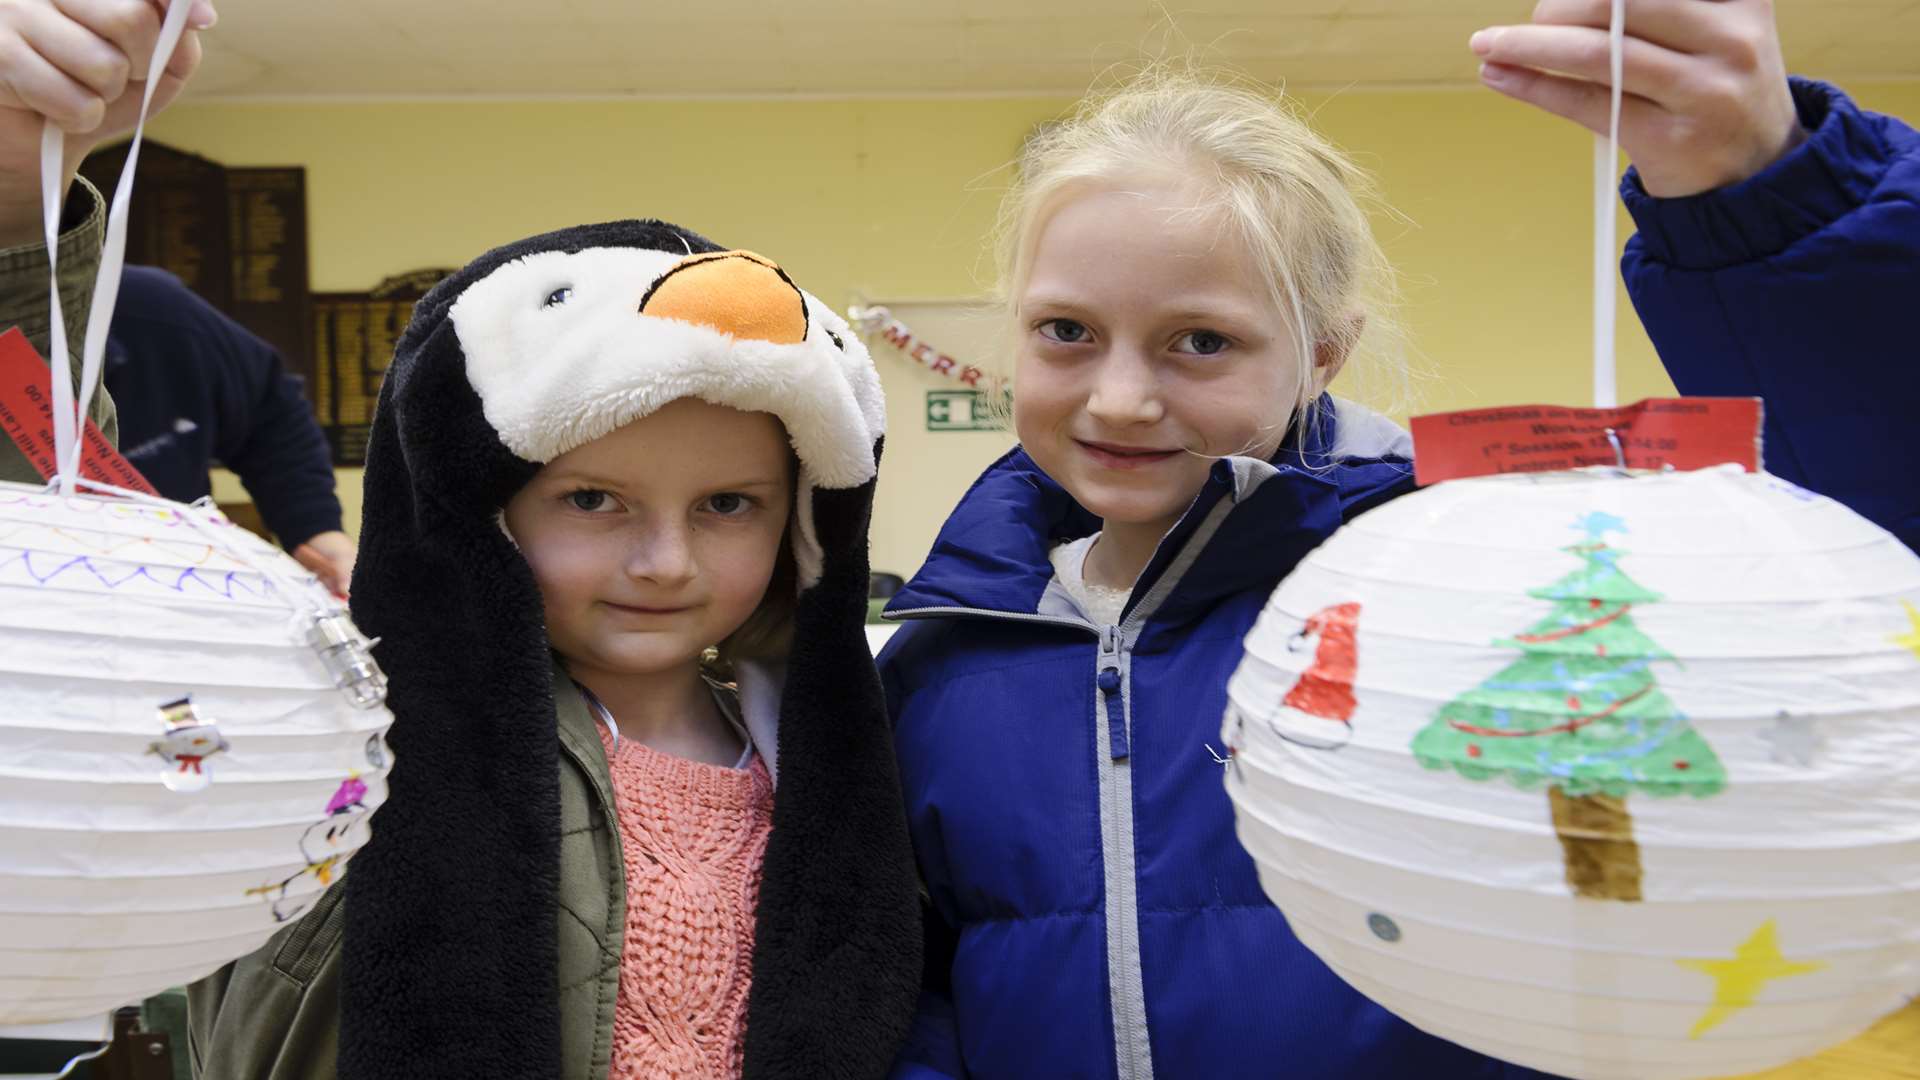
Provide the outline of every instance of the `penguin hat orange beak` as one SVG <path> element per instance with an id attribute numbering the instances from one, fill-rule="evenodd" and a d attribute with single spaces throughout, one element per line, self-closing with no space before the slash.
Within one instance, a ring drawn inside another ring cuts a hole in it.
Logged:
<path id="1" fill-rule="evenodd" d="M 778 265 L 752 252 L 729 251 L 687 256 L 655 280 L 638 306 L 642 314 L 704 326 L 739 340 L 758 340 L 778 344 L 800 344 L 806 340 L 810 323 L 805 295 Z"/>

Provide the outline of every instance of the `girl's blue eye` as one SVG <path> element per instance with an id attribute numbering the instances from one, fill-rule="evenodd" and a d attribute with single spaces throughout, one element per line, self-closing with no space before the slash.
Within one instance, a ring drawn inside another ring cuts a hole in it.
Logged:
<path id="1" fill-rule="evenodd" d="M 553 307 L 566 303 L 573 294 L 573 289 L 569 286 L 563 286 L 554 290 L 545 300 L 543 307 Z"/>
<path id="2" fill-rule="evenodd" d="M 751 500 L 746 496 L 736 493 L 721 493 L 708 498 L 708 506 L 712 511 L 723 516 L 737 516 L 751 508 Z"/>
<path id="3" fill-rule="evenodd" d="M 600 512 L 612 509 L 612 500 L 607 492 L 593 489 L 584 489 L 567 494 L 566 499 L 573 508 L 588 513 Z"/>
<path id="4" fill-rule="evenodd" d="M 1174 351 L 1201 356 L 1213 356 L 1225 351 L 1232 344 L 1226 337 L 1216 332 L 1205 330 L 1199 330 L 1183 334 L 1177 341 L 1185 346 Z"/>
<path id="5" fill-rule="evenodd" d="M 1041 323 L 1038 328 L 1042 336 L 1063 343 L 1078 343 L 1086 341 L 1090 335 L 1088 328 L 1083 324 L 1071 319 L 1055 318 Z"/>

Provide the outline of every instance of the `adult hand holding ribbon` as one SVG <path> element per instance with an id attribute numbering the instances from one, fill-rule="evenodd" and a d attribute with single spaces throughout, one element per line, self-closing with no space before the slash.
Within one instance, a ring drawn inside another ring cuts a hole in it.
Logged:
<path id="1" fill-rule="evenodd" d="M 1615 178 L 1619 148 L 1626 151 L 1646 192 L 1661 199 L 1692 196 L 1745 180 L 1778 160 L 1804 137 L 1789 87 L 1770 0 L 1548 0 L 1540 0 L 1530 24 L 1492 27 L 1473 35 L 1472 50 L 1483 60 L 1482 79 L 1492 89 L 1583 125 L 1598 136 L 1595 171 L 1595 405 L 1614 405 L 1613 375 Z"/>

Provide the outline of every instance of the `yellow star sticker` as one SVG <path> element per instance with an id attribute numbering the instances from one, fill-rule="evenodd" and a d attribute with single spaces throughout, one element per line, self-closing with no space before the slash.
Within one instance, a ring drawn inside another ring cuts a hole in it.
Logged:
<path id="1" fill-rule="evenodd" d="M 1920 608 L 1910 601 L 1903 600 L 1902 604 L 1912 624 L 1911 633 L 1896 636 L 1891 639 L 1894 643 L 1912 651 L 1916 657 L 1920 657 Z"/>
<path id="2" fill-rule="evenodd" d="M 1795 962 L 1786 960 L 1779 951 L 1774 920 L 1768 920 L 1735 950 L 1734 959 L 1683 959 L 1675 961 L 1682 966 L 1711 976 L 1717 981 L 1713 1002 L 1692 1029 L 1689 1038 L 1697 1038 L 1741 1010 L 1751 1006 L 1765 984 L 1774 979 L 1804 974 L 1823 969 L 1827 965 L 1819 962 Z"/>

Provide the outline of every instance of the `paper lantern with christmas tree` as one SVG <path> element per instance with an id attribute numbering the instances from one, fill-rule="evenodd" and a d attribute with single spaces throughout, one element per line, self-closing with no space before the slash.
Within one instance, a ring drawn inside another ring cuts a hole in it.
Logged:
<path id="1" fill-rule="evenodd" d="M 1631 473 L 1613 468 L 1444 482 L 1358 517 L 1305 559 L 1272 596 L 1230 684 L 1228 790 L 1264 886 L 1301 940 L 1359 990 L 1424 1029 L 1503 1059 L 1571 1077 L 1645 1080 L 1721 1076 L 1784 1064 L 1858 1033 L 1920 991 L 1920 624 L 1920 557 L 1841 505 L 1766 475 L 1730 466 L 1693 472 Z"/>
<path id="2" fill-rule="evenodd" d="M 1616 186 L 1626 3 L 1610 2 L 1611 122 L 1594 151 L 1594 411 L 1534 406 L 1415 419 L 1419 492 L 1357 517 L 1301 562 L 1270 598 L 1229 686 L 1227 788 L 1263 885 L 1302 942 L 1355 987 L 1420 1028 L 1508 1061 L 1583 1080 L 1688 1080 L 1780 1066 L 1856 1035 L 1920 992 L 1920 556 L 1842 505 L 1760 472 L 1758 401 L 1686 399 L 1615 409 Z"/>

